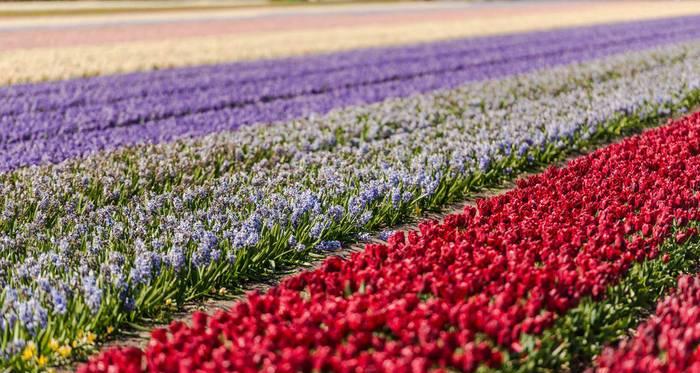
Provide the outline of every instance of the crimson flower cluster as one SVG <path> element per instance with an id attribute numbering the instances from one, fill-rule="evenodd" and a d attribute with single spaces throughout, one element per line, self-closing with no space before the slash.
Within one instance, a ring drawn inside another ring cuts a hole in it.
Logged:
<path id="1" fill-rule="evenodd" d="M 368 371 L 417 372 L 435 369 L 474 371 L 480 366 L 499 367 L 506 356 L 523 351 L 519 341 L 523 334 L 537 335 L 584 297 L 602 298 L 607 287 L 617 282 L 634 262 L 657 257 L 659 244 L 671 235 L 673 225 L 683 228 L 690 220 L 700 220 L 699 197 L 695 192 L 700 184 L 700 115 L 693 115 L 656 130 L 620 142 L 570 162 L 565 168 L 551 168 L 542 174 L 519 181 L 516 189 L 503 195 L 477 201 L 476 207 L 467 207 L 462 214 L 448 216 L 443 223 L 428 221 L 419 225 L 419 231 L 394 233 L 385 245 L 371 244 L 348 259 L 328 258 L 320 268 L 287 279 L 266 294 L 252 293 L 228 311 L 209 316 L 196 313 L 190 326 L 177 322 L 164 329 L 156 329 L 142 357 L 132 354 L 128 364 L 143 364 L 150 372 L 225 372 Z M 80 368 L 80 372 L 102 372 L 125 365 L 126 353 L 111 349 Z M 679 240 L 695 232 L 681 233 Z"/>
<path id="2" fill-rule="evenodd" d="M 624 341 L 616 348 L 607 348 L 597 359 L 597 372 L 618 372 L 622 373 L 643 372 L 700 372 L 700 276 L 690 276 L 684 275 L 679 278 L 677 288 L 661 302 L 657 306 L 655 315 L 639 326 L 633 338 Z"/>
<path id="3" fill-rule="evenodd" d="M 118 372 L 123 373 L 135 373 L 143 371 L 142 361 L 143 353 L 140 349 L 132 347 L 115 347 L 104 352 L 100 355 L 100 359 L 96 359 L 89 362 L 79 369 L 81 371 L 88 371 L 107 372 L 114 373 Z"/>

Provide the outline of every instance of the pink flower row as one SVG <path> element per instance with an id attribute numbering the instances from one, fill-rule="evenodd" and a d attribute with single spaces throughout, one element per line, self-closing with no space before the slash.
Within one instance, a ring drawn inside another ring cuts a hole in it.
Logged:
<path id="1" fill-rule="evenodd" d="M 80 372 L 134 371 L 167 372 L 254 372 L 341 371 L 420 372 L 430 370 L 474 371 L 480 366 L 499 367 L 505 358 L 521 351 L 519 340 L 523 334 L 539 334 L 584 297 L 602 298 L 607 287 L 617 282 L 633 263 L 658 256 L 658 245 L 671 234 L 672 224 L 683 226 L 691 220 L 700 220 L 699 197 L 695 192 L 700 184 L 700 115 L 693 115 L 656 130 L 626 140 L 520 182 L 516 189 L 504 195 L 477 201 L 477 208 L 467 207 L 462 214 L 448 216 L 443 223 L 432 221 L 421 223 L 418 231 L 395 233 L 386 245 L 371 244 L 346 260 L 330 257 L 319 269 L 291 277 L 265 294 L 252 293 L 230 310 L 213 315 L 195 314 L 191 327 L 175 322 L 167 329 L 156 329 L 145 351 L 127 349 L 107 351 L 81 367 Z M 694 231 L 679 235 L 681 241 Z"/>
<path id="2" fill-rule="evenodd" d="M 655 315 L 639 326 L 633 337 L 624 341 L 616 348 L 607 348 L 597 359 L 597 372 L 618 372 L 622 373 L 633 372 L 700 372 L 700 276 L 681 276 L 678 281 L 677 288 L 661 302 L 657 306 Z"/>

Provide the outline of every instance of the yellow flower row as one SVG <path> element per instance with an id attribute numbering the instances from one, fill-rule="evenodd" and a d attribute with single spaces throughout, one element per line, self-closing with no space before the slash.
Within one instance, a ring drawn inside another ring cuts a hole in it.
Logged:
<path id="1" fill-rule="evenodd" d="M 592 4 L 576 12 L 563 12 L 544 14 L 501 15 L 497 17 L 467 18 L 458 21 L 424 22 L 409 24 L 375 25 L 337 28 L 324 30 L 304 30 L 191 38 L 150 42 L 132 42 L 107 45 L 15 50 L 0 53 L 0 84 L 8 84 L 60 79 L 203 64 L 300 55 L 311 53 L 336 51 L 365 47 L 406 44 L 461 37 L 506 33 L 610 22 L 633 20 L 700 13 L 700 3 L 608 3 Z"/>

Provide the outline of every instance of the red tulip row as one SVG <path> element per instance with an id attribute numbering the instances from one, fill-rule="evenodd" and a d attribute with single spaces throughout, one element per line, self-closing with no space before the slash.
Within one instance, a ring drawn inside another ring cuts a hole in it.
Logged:
<path id="1" fill-rule="evenodd" d="M 671 234 L 673 225 L 682 227 L 692 220 L 700 220 L 700 195 L 694 194 L 700 185 L 700 115 L 693 115 L 661 128 L 623 141 L 573 161 L 563 168 L 551 168 L 539 175 L 520 181 L 517 188 L 507 194 L 477 201 L 477 207 L 467 207 L 462 214 L 448 216 L 443 223 L 423 222 L 417 231 L 392 235 L 387 245 L 371 244 L 346 260 L 331 257 L 318 269 L 289 278 L 265 294 L 252 293 L 230 310 L 210 317 L 196 313 L 191 326 L 175 322 L 167 329 L 156 329 L 146 350 L 110 350 L 81 367 L 80 372 L 107 372 L 111 366 L 128 371 L 176 372 L 339 371 L 385 371 L 402 372 L 438 369 L 473 371 L 482 365 L 497 367 L 506 359 L 516 362 L 522 349 L 519 340 L 525 334 L 539 334 L 584 297 L 602 298 L 607 287 L 616 283 L 633 263 L 658 256 L 658 245 Z"/>
<path id="2" fill-rule="evenodd" d="M 681 276 L 678 281 L 677 288 L 661 302 L 657 306 L 655 315 L 639 326 L 633 338 L 624 341 L 616 348 L 607 348 L 597 359 L 597 372 L 618 372 L 622 373 L 633 372 L 700 372 L 700 276 Z"/>

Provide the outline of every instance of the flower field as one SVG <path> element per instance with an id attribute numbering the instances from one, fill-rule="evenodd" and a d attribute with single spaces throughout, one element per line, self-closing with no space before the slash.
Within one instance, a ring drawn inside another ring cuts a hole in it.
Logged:
<path id="1" fill-rule="evenodd" d="M 15 16 L 0 25 L 0 363 L 0 371 L 159 372 L 339 372 L 508 371 L 680 372 L 700 369 L 700 280 L 697 275 L 700 253 L 700 3 L 530 3 L 507 4 L 432 3 L 328 5 L 105 14 L 74 16 Z M 202 309 L 168 325 L 172 318 L 211 298 L 237 299 L 229 310 Z M 124 336 L 152 328 L 149 341 L 136 346 Z M 506 188 L 492 196 L 474 199 L 478 193 Z M 269 290 L 246 290 L 274 280 Z M 469 201 L 463 211 L 446 213 Z"/>

